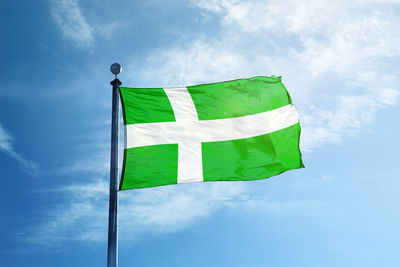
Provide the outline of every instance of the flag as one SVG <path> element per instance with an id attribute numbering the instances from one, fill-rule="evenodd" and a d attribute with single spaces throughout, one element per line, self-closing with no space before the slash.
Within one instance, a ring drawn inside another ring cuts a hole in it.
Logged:
<path id="1" fill-rule="evenodd" d="M 258 77 L 185 87 L 167 88 L 120 88 L 125 130 L 125 144 L 123 166 L 120 185 L 120 190 L 150 187 L 172 184 L 192 182 L 254 180 L 267 178 L 289 170 L 304 167 L 299 147 L 300 127 L 297 111 L 280 77 Z"/>

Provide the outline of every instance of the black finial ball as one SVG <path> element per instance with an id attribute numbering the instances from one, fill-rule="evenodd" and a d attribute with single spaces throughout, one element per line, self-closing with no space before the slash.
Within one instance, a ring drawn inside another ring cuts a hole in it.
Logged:
<path id="1" fill-rule="evenodd" d="M 120 64 L 116 63 L 112 64 L 110 68 L 111 72 L 115 75 L 118 75 L 122 70 L 122 68 Z"/>

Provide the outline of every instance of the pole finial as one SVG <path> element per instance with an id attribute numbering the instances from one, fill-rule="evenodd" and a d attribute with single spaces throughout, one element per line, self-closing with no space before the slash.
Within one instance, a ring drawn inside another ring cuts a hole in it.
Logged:
<path id="1" fill-rule="evenodd" d="M 110 66 L 110 70 L 115 76 L 116 79 L 117 77 L 117 76 L 122 70 L 122 68 L 120 64 L 118 63 L 114 63 Z"/>

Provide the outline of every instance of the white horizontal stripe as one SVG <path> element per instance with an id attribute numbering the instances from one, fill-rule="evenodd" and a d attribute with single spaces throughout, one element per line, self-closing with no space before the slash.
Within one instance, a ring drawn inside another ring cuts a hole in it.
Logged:
<path id="1" fill-rule="evenodd" d="M 257 114 L 233 118 L 214 120 L 193 121 L 188 120 L 173 122 L 147 123 L 126 125 L 126 148 L 164 144 L 174 144 L 198 142 L 224 141 L 251 137 L 274 132 L 288 127 L 298 122 L 298 113 L 294 105 L 290 104 L 277 109 Z"/>

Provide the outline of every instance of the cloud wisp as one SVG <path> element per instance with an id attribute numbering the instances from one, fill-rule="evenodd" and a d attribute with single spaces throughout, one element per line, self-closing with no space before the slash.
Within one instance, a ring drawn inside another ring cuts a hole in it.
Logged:
<path id="1" fill-rule="evenodd" d="M 90 47 L 94 41 L 94 37 L 93 30 L 91 26 L 83 15 L 80 6 L 76 0 L 52 0 L 50 3 L 50 13 L 53 18 L 56 22 L 58 26 L 61 30 L 64 38 L 71 41 L 80 47 Z"/>
<path id="2" fill-rule="evenodd" d="M 198 184 L 175 186 L 169 186 L 147 189 L 135 190 L 120 192 L 119 211 L 120 242 L 133 242 L 142 234 L 148 232 L 158 232 L 165 233 L 178 231 L 186 228 L 193 223 L 208 216 L 217 210 L 229 205 L 231 201 L 242 194 L 243 188 L 241 183 L 215 183 L 211 184 Z M 66 197 L 66 201 L 56 206 L 46 214 L 46 220 L 34 227 L 27 230 L 28 234 L 24 237 L 24 241 L 33 245 L 56 246 L 66 242 L 90 242 L 94 243 L 107 241 L 108 195 L 109 185 L 105 179 L 95 179 L 91 182 L 77 184 L 47 191 L 47 193 L 57 193 Z"/>
<path id="3" fill-rule="evenodd" d="M 14 138 L 9 131 L 7 131 L 0 123 L 0 150 L 17 161 L 22 167 L 25 171 L 34 176 L 38 175 L 39 167 L 37 164 L 27 159 L 15 151 L 13 145 Z"/>
<path id="4" fill-rule="evenodd" d="M 119 193 L 119 240 L 123 243 L 130 243 L 135 242 L 147 233 L 153 233 L 166 234 L 184 230 L 198 223 L 204 222 L 213 214 L 223 209 L 257 210 L 273 215 L 280 215 L 307 209 L 314 209 L 326 205 L 324 202 L 306 199 L 295 199 L 283 201 L 274 198 L 273 194 L 266 199 L 264 195 L 258 194 L 241 182 L 209 182 L 166 186 L 144 189 L 123 191 Z M 46 194 L 56 194 L 66 199 L 60 203 L 55 205 L 42 216 L 44 218 L 39 224 L 24 231 L 23 241 L 31 245 L 44 248 L 50 247 L 54 250 L 69 242 L 90 245 L 106 242 L 107 238 L 108 206 L 108 195 L 109 185 L 106 179 L 97 178 L 89 182 L 78 183 L 52 190 L 46 190 Z"/>

